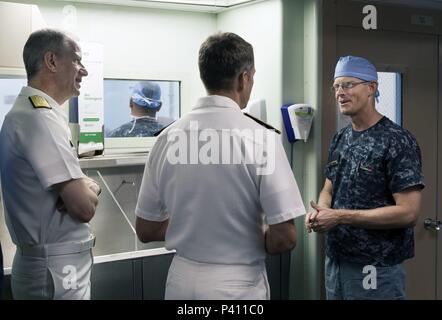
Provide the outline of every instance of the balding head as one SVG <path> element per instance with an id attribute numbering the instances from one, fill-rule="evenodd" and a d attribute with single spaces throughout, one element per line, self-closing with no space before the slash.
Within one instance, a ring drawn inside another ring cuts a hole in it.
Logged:
<path id="1" fill-rule="evenodd" d="M 42 68 L 45 54 L 50 51 L 60 58 L 67 52 L 71 51 L 73 46 L 77 46 L 75 41 L 65 33 L 54 29 L 42 29 L 32 33 L 29 37 L 24 47 L 23 54 L 23 58 L 28 80 L 32 80 L 39 72 Z"/>

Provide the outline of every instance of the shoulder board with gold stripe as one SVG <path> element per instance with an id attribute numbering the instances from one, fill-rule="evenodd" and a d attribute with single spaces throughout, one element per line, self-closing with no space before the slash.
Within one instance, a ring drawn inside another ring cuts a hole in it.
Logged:
<path id="1" fill-rule="evenodd" d="M 160 135 L 163 130 L 164 130 L 174 123 L 176 121 L 174 121 L 172 122 L 161 129 L 153 134 L 154 137 L 156 137 Z"/>
<path id="2" fill-rule="evenodd" d="M 279 134 L 282 132 L 272 126 L 259 119 L 256 118 L 249 114 L 245 112 L 243 114 L 248 117 L 250 118 L 259 124 L 263 126 L 268 129 L 272 130 Z"/>
<path id="3" fill-rule="evenodd" d="M 30 96 L 29 99 L 34 108 L 41 108 L 52 109 L 52 108 L 49 104 L 46 99 L 42 97 L 37 95 L 32 95 L 34 96 Z"/>

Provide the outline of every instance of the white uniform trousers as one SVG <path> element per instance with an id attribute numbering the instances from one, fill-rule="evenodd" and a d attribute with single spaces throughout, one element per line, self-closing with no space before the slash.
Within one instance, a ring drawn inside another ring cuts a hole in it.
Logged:
<path id="1" fill-rule="evenodd" d="M 39 299 L 90 300 L 90 278 L 93 262 L 92 251 L 90 249 L 79 253 L 42 257 L 28 256 L 21 254 L 18 249 L 15 255 L 12 268 L 11 281 L 12 294 L 14 299 L 30 299 L 34 300 Z"/>
<path id="2" fill-rule="evenodd" d="M 169 270 L 166 286 L 165 299 L 168 300 L 270 300 L 270 290 L 264 261 L 253 265 L 229 265 L 202 263 L 194 261 L 175 255 Z"/>

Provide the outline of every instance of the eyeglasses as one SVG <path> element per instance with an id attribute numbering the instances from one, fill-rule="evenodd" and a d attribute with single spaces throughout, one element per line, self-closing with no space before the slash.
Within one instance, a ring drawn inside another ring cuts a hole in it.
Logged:
<path id="1" fill-rule="evenodd" d="M 355 87 L 360 84 L 370 83 L 372 81 L 364 81 L 362 82 L 346 82 L 335 84 L 331 87 L 331 91 L 333 92 L 337 92 L 341 87 L 343 91 L 350 89 L 351 89 Z"/>

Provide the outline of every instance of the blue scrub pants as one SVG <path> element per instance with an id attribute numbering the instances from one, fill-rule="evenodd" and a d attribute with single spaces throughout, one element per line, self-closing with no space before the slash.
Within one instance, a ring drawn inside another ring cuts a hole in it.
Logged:
<path id="1" fill-rule="evenodd" d="M 3 264 L 3 260 L 1 244 L 0 245 L 0 301 L 2 298 L 3 280 L 4 275 Z"/>
<path id="2" fill-rule="evenodd" d="M 405 270 L 402 264 L 387 267 L 371 266 L 366 266 L 361 264 L 357 264 L 341 260 L 333 260 L 326 256 L 325 263 L 325 278 L 326 296 L 327 300 L 401 300 L 405 299 Z"/>

